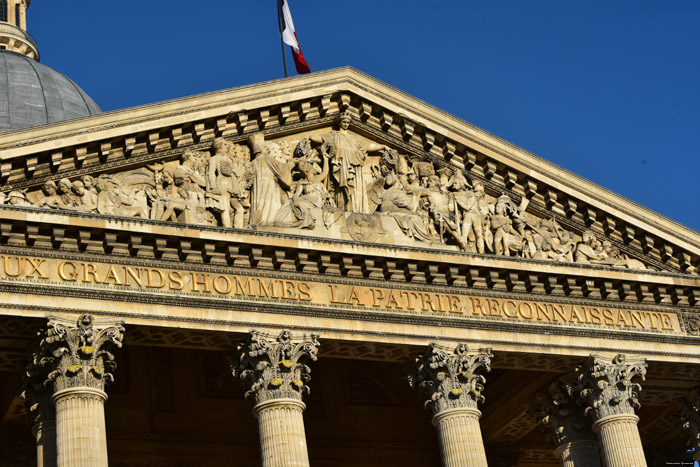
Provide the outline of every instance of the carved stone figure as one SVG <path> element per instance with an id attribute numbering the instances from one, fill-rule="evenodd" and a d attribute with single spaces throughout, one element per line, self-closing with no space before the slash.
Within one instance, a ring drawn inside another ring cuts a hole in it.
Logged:
<path id="1" fill-rule="evenodd" d="M 80 179 L 82 182 L 86 191 L 93 193 L 97 196 L 97 190 L 95 186 L 95 182 L 93 177 L 89 175 L 85 175 Z"/>
<path id="2" fill-rule="evenodd" d="M 380 161 L 380 176 L 374 186 L 379 188 L 374 191 L 379 207 L 379 212 L 389 215 L 394 218 L 401 231 L 410 238 L 431 243 L 438 241 L 436 233 L 432 226 L 428 211 L 421 208 L 421 199 L 429 194 L 429 190 L 419 185 L 416 180 L 416 175 L 413 170 L 409 170 L 404 174 L 397 173 L 402 164 L 402 160 L 396 151 L 390 150 L 384 152 Z"/>
<path id="3" fill-rule="evenodd" d="M 206 166 L 206 162 L 204 162 L 204 156 L 199 151 L 195 151 L 191 149 L 187 149 L 183 154 L 181 158 L 181 165 L 177 168 L 188 175 L 189 179 L 203 189 L 206 187 L 206 182 L 203 171 Z"/>
<path id="4" fill-rule="evenodd" d="M 265 142 L 262 133 L 256 133 L 249 140 L 254 159 L 251 164 L 251 169 L 253 176 L 251 190 L 251 203 L 249 224 L 254 227 L 274 224 L 276 216 L 287 196 L 286 191 L 292 186 L 292 174 L 293 162 L 280 162 L 281 152 L 280 146 L 274 143 Z"/>
<path id="5" fill-rule="evenodd" d="M 247 191 L 249 187 L 246 179 L 249 168 L 237 155 L 234 146 L 222 138 L 216 138 L 212 146 L 215 155 L 209 160 L 207 183 L 207 206 L 214 212 L 218 214 L 224 227 L 233 227 L 239 229 L 244 228 L 244 218 L 247 205 Z"/>
<path id="6" fill-rule="evenodd" d="M 468 251 L 477 252 L 483 254 L 485 251 L 484 216 L 482 212 L 482 201 L 485 197 L 485 193 L 483 185 L 479 183 L 475 183 L 473 189 L 469 191 L 466 179 L 462 176 L 458 176 L 453 180 L 452 189 L 455 191 L 454 198 L 455 207 L 461 219 L 461 234 L 469 243 Z M 476 248 L 471 248 L 471 242 L 470 238 L 472 238 Z"/>
<path id="7" fill-rule="evenodd" d="M 79 206 L 79 202 L 78 198 L 73 191 L 71 182 L 68 178 L 64 178 L 58 181 L 57 187 L 57 191 L 60 196 L 60 208 L 65 209 L 73 209 Z"/>
<path id="8" fill-rule="evenodd" d="M 577 244 L 574 255 L 575 262 L 580 263 L 589 263 L 598 261 L 599 262 L 604 261 L 606 257 L 603 252 L 596 249 L 598 242 L 596 239 L 594 234 L 589 230 L 585 230 L 582 235 L 582 241 Z"/>
<path id="9" fill-rule="evenodd" d="M 372 143 L 368 144 L 359 143 L 348 131 L 352 118 L 349 113 L 341 113 L 336 120 L 339 129 L 331 131 L 322 137 L 310 137 L 311 142 L 319 145 L 326 143 L 329 151 L 325 156 L 330 158 L 332 184 L 335 195 L 336 204 L 340 209 L 348 212 L 371 213 L 367 193 L 368 184 L 365 180 L 363 169 L 368 152 L 380 151 L 384 149 L 389 150 L 386 146 Z"/>
<path id="10" fill-rule="evenodd" d="M 71 184 L 72 191 L 75 196 L 76 202 L 74 207 L 67 208 L 84 212 L 97 212 L 97 193 L 86 190 L 83 181 L 77 180 Z"/>
<path id="11" fill-rule="evenodd" d="M 137 206 L 137 200 L 132 196 L 125 195 L 118 189 L 117 185 L 111 177 L 107 176 L 103 176 L 98 178 L 96 187 L 98 191 L 97 204 L 97 212 L 101 214 L 120 216 L 127 216 L 148 218 L 148 206 Z"/>
<path id="12" fill-rule="evenodd" d="M 7 195 L 6 202 L 8 205 L 19 206 L 32 206 L 32 204 L 27 201 L 25 191 L 20 191 L 14 190 L 16 191 L 12 191 Z"/>
<path id="13" fill-rule="evenodd" d="M 496 254 L 508 256 L 512 253 L 523 252 L 525 238 L 524 233 L 525 223 L 523 215 L 527 200 L 524 199 L 524 206 L 516 206 L 508 195 L 502 195 L 496 204 L 495 210 L 495 214 L 491 216 L 491 228 L 493 231 L 493 250 Z"/>
<path id="14" fill-rule="evenodd" d="M 530 257 L 537 259 L 549 259 L 559 261 L 573 261 L 573 253 L 575 245 L 572 235 L 568 232 L 561 228 L 554 218 L 547 220 L 542 220 L 538 223 L 526 221 L 529 231 L 526 236 L 529 245 Z"/>
<path id="15" fill-rule="evenodd" d="M 50 180 L 45 182 L 42 188 L 43 196 L 38 200 L 34 204 L 35 207 L 45 207 L 55 209 L 59 208 L 61 205 L 61 198 L 57 192 L 57 188 L 56 183 Z"/>
<path id="16" fill-rule="evenodd" d="M 30 192 L 26 198 L 22 192 L 0 193 L 0 203 L 25 207 L 29 198 L 35 207 L 147 218 L 159 221 L 217 225 L 228 228 L 265 227 L 315 229 L 321 217 L 329 235 L 363 239 L 376 238 L 386 230 L 396 232 L 396 239 L 406 244 L 406 238 L 431 244 L 456 246 L 464 251 L 555 261 L 565 261 L 642 270 L 647 266 L 589 230 L 583 232 L 582 239 L 560 225 L 555 214 L 543 219 L 537 210 L 527 211 L 529 201 L 524 197 L 518 206 L 507 193 L 494 200 L 492 186 L 487 194 L 484 185 L 488 182 L 468 179 L 468 173 L 418 155 L 403 155 L 380 144 L 366 144 L 349 132 L 352 118 L 344 112 L 336 118 L 338 127 L 323 135 L 304 137 L 295 145 L 289 140 L 266 142 L 261 132 L 249 137 L 249 148 L 220 137 L 213 140 L 211 152 L 186 149 L 178 161 L 170 159 L 151 163 L 142 168 L 102 175 L 97 180 L 88 174 L 72 180 L 46 181 L 39 192 Z M 349 220 L 349 214 L 357 214 L 347 226 L 330 231 L 331 226 L 341 218 Z M 380 152 L 379 163 L 369 165 L 369 152 Z M 372 234 L 363 231 L 363 227 L 374 226 Z"/>
<path id="17" fill-rule="evenodd" d="M 428 178 L 428 192 L 426 196 L 429 202 L 428 207 L 429 212 L 439 233 L 441 241 L 444 242 L 445 234 L 448 234 L 458 244 L 461 249 L 466 251 L 468 247 L 467 243 L 459 231 L 459 227 L 454 214 L 454 211 L 450 209 L 450 200 L 448 195 L 446 186 L 440 183 L 440 177 L 433 175 Z"/>
<path id="18" fill-rule="evenodd" d="M 391 213 L 396 212 L 413 213 L 417 210 L 419 197 L 423 194 L 427 194 L 427 190 L 421 190 L 421 194 L 417 193 L 409 194 L 403 184 L 397 171 L 401 160 L 399 154 L 393 150 L 388 150 L 383 153 L 379 163 L 380 175 L 374 185 L 378 188 L 375 193 L 376 201 L 380 212 Z"/>
<path id="19" fill-rule="evenodd" d="M 297 163 L 299 178 L 295 184 L 294 191 L 290 198 L 280 209 L 275 219 L 275 225 L 281 227 L 294 227 L 311 229 L 315 227 L 316 220 L 312 213 L 312 208 L 322 208 L 335 209 L 334 203 L 327 191 L 323 182 L 328 175 L 328 160 L 320 160 L 322 168 L 310 160 L 302 160 Z"/>

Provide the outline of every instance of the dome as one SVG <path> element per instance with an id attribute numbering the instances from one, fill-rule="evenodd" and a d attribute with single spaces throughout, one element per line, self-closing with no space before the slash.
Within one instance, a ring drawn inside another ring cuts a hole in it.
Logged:
<path id="1" fill-rule="evenodd" d="M 6 50 L 0 50 L 0 132 L 22 129 L 102 113 L 101 108 L 74 82 L 62 74 L 22 54 Z"/>

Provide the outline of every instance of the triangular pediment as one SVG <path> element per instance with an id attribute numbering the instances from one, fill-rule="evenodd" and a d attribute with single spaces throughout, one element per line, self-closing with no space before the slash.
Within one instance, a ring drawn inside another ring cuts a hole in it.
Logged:
<path id="1" fill-rule="evenodd" d="M 698 234 L 490 134 L 353 69 L 347 68 L 164 102 L 6 134 L 0 145 L 0 172 L 7 211 L 21 211 L 57 214 L 68 225 L 72 218 L 124 217 L 165 228 L 187 224 L 202 228 L 256 235 L 317 239 L 472 254 L 475 258 L 531 261 L 535 270 L 548 262 L 585 264 L 605 270 L 655 271 L 696 275 L 700 251 Z M 352 118 L 347 131 L 339 127 L 339 114 Z"/>

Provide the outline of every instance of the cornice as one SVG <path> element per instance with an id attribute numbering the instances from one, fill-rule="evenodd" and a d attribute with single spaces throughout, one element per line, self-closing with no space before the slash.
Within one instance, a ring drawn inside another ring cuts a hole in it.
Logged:
<path id="1" fill-rule="evenodd" d="M 341 68 L 332 70 L 116 111 L 82 119 L 4 134 L 0 151 L 1 174 L 13 189 L 39 185 L 43 180 L 132 167 L 145 162 L 177 157 L 185 147 L 202 148 L 217 134 L 239 142 L 252 132 L 262 130 L 275 137 L 294 131 L 327 125 L 336 108 L 349 108 L 360 115 L 359 129 L 392 145 L 469 171 L 472 176 L 483 179 L 495 192 L 507 192 L 516 199 L 525 196 L 531 200 L 530 209 L 546 212 L 551 208 L 575 230 L 590 228 L 609 239 L 622 251 L 633 257 L 642 257 L 654 267 L 664 270 L 692 270 L 700 264 L 700 235 L 643 207 L 592 183 L 510 143 L 352 68 Z"/>

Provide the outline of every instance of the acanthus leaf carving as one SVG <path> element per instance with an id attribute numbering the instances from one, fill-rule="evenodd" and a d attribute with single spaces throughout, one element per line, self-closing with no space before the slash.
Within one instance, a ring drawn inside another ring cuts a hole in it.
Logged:
<path id="1" fill-rule="evenodd" d="M 121 323 L 111 323 L 96 327 L 92 315 L 84 314 L 79 317 L 75 326 L 71 326 L 53 319 L 49 321 L 47 328 L 42 334 L 38 360 L 35 356 L 36 367 L 44 369 L 46 378 L 44 384 L 52 389 L 52 393 L 75 387 L 87 387 L 104 391 L 106 384 L 113 381 L 112 371 L 117 367 L 111 350 L 122 346 L 124 328 Z"/>
<path id="2" fill-rule="evenodd" d="M 414 371 L 408 377 L 409 384 L 418 391 L 419 396 L 426 397 L 425 407 L 431 409 L 434 415 L 449 409 L 460 408 L 477 408 L 478 404 L 484 402 L 483 390 L 486 379 L 480 372 L 490 372 L 490 364 L 493 357 L 490 349 L 486 349 L 470 352 L 466 344 L 460 343 L 452 352 L 440 347 L 435 343 L 431 343 L 428 350 L 422 355 L 416 358 Z"/>
<path id="3" fill-rule="evenodd" d="M 647 365 L 645 361 L 628 362 L 626 356 L 621 353 L 610 359 L 593 353 L 586 363 L 578 368 L 576 378 L 569 387 L 569 391 L 577 397 L 577 402 L 585 406 L 585 413 L 595 421 L 611 415 L 634 415 L 635 410 L 641 407 L 637 394 L 642 390 L 641 385 L 634 380 L 639 379 L 644 382 L 647 369 Z"/>
<path id="4" fill-rule="evenodd" d="M 305 362 L 309 360 L 316 361 L 319 344 L 317 335 L 311 335 L 309 339 L 294 340 L 289 330 L 284 330 L 274 339 L 254 330 L 249 333 L 247 340 L 238 346 L 238 353 L 231 366 L 234 376 L 238 378 L 249 388 L 245 395 L 247 399 L 251 400 L 255 405 L 273 399 L 295 399 L 301 401 L 303 395 L 309 394 L 310 368 Z"/>
<path id="5" fill-rule="evenodd" d="M 537 402 L 532 404 L 528 410 L 528 414 L 538 422 L 541 428 L 546 434 L 548 440 L 557 446 L 579 441 L 591 441 L 595 439 L 590 421 L 586 419 L 584 408 L 577 404 L 567 391 L 568 385 L 556 380 L 547 390 L 536 394 Z"/>

